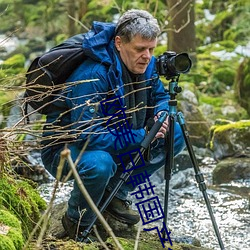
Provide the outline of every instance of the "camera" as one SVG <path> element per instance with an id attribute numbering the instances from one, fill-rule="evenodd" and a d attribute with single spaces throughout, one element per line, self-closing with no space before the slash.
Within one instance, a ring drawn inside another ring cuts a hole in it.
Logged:
<path id="1" fill-rule="evenodd" d="M 172 51 L 169 51 L 165 52 L 157 58 L 156 62 L 156 66 L 157 72 L 160 75 L 165 76 L 168 80 L 178 76 L 182 73 L 187 73 L 190 69 L 192 65 L 192 61 L 187 53 L 185 53 L 175 54 L 177 53 Z"/>

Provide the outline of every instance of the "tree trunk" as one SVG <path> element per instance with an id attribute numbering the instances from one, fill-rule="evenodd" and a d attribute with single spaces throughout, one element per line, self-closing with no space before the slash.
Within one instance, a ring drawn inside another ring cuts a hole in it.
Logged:
<path id="1" fill-rule="evenodd" d="M 189 53 L 189 54 L 193 61 L 197 60 L 196 59 L 196 49 L 195 26 L 195 9 L 194 11 L 195 0 L 182 0 L 178 1 L 174 0 L 169 0 L 167 1 L 169 12 L 168 38 L 168 49 L 176 52 L 177 53 L 185 52 Z"/>
<path id="2" fill-rule="evenodd" d="M 79 1 L 79 6 L 78 17 L 80 21 L 85 14 L 86 14 L 88 9 L 87 6 L 88 5 L 87 0 L 83 0 Z"/>
<path id="3" fill-rule="evenodd" d="M 78 18 L 76 16 L 76 5 L 75 0 L 69 0 L 67 4 L 68 14 L 70 16 L 68 20 L 69 20 L 68 23 L 68 32 L 69 36 L 72 36 L 76 34 L 76 21 L 74 19 Z"/>

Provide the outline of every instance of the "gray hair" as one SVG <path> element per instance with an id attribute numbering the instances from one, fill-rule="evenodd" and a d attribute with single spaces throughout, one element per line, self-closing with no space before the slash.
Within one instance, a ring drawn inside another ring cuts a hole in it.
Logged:
<path id="1" fill-rule="evenodd" d="M 131 41 L 132 39 L 135 35 L 139 35 L 143 38 L 148 40 L 152 40 L 156 38 L 160 33 L 160 29 L 157 20 L 148 12 L 144 10 L 137 10 L 133 9 L 126 12 L 120 17 L 116 26 L 116 36 L 120 36 L 126 43 Z"/>

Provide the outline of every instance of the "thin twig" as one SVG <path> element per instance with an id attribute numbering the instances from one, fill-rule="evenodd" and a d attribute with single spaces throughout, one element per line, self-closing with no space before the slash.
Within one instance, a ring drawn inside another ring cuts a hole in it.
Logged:
<path id="1" fill-rule="evenodd" d="M 141 219 L 138 226 L 138 228 L 137 233 L 135 241 L 134 250 L 137 250 L 138 249 L 139 241 L 140 234 L 142 226 Z"/>
<path id="2" fill-rule="evenodd" d="M 85 29 L 87 30 L 85 31 L 89 31 L 89 28 L 86 26 L 81 22 L 72 16 L 68 14 L 68 17 L 73 20 L 77 23 L 81 25 L 79 26 L 81 26 Z"/>
<path id="3" fill-rule="evenodd" d="M 96 225 L 94 225 L 93 228 L 94 232 L 102 246 L 107 250 L 109 250 L 108 246 L 107 246 L 100 236 L 96 227 Z"/>

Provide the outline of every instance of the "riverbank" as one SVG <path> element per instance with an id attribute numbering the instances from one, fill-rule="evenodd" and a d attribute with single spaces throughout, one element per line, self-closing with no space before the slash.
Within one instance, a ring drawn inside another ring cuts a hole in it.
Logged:
<path id="1" fill-rule="evenodd" d="M 170 182 L 170 190 L 168 210 L 169 214 L 168 218 L 168 226 L 171 230 L 171 237 L 184 242 L 186 238 L 191 244 L 190 239 L 198 239 L 203 247 L 218 250 L 220 249 L 218 243 L 203 197 L 197 186 L 194 175 L 194 171 L 191 167 L 187 169 L 180 171 L 174 174 Z M 219 229 L 223 242 L 227 250 L 247 250 L 250 245 L 249 233 L 250 227 L 250 213 L 248 195 L 250 191 L 250 180 L 240 181 L 234 181 L 228 184 L 212 185 L 212 172 L 215 167 L 215 161 L 211 158 L 206 157 L 202 162 L 201 170 L 204 176 L 207 187 L 207 191 Z M 157 184 L 155 190 L 162 204 L 165 190 L 165 182 L 158 176 L 162 176 L 158 173 L 151 177 L 153 184 Z M 55 203 L 60 203 L 68 199 L 72 186 L 71 181 L 61 186 L 57 193 Z M 39 188 L 41 194 L 47 202 L 51 198 L 50 190 L 52 190 L 53 182 L 52 183 L 42 184 Z"/>

